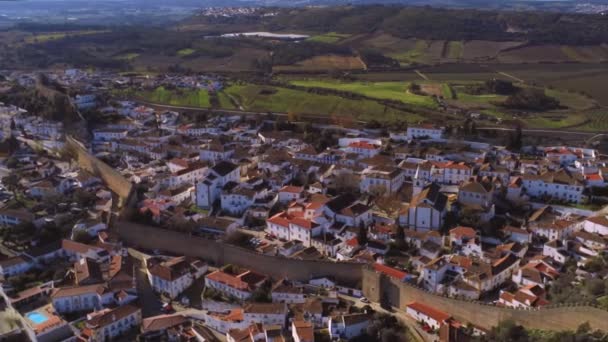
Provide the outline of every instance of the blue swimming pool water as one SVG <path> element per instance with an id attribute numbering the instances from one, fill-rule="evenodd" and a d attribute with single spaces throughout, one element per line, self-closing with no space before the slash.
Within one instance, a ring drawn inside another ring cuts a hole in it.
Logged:
<path id="1" fill-rule="evenodd" d="M 49 319 L 44 315 L 38 312 L 31 312 L 27 314 L 26 317 L 32 321 L 37 324 L 39 324 L 43 323 Z"/>

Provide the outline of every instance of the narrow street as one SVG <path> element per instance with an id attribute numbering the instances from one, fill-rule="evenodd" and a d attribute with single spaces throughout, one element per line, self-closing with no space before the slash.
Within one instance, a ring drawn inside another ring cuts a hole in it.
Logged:
<path id="1" fill-rule="evenodd" d="M 419 326 L 417 322 L 410 317 L 404 312 L 398 309 L 394 309 L 394 311 L 390 312 L 381 307 L 379 304 L 371 302 L 369 303 L 365 303 L 361 302 L 358 298 L 340 294 L 339 295 L 340 298 L 354 303 L 355 307 L 362 308 L 368 305 L 371 306 L 374 311 L 378 312 L 392 315 L 398 318 L 402 323 L 406 325 L 410 332 L 410 336 L 417 338 L 418 341 L 431 342 L 439 341 L 439 337 L 436 335 L 430 334 L 426 332 Z"/>
<path id="2" fill-rule="evenodd" d="M 139 300 L 141 306 L 142 312 L 142 317 L 144 318 L 162 314 L 162 303 L 159 298 L 154 292 L 147 278 L 147 275 L 142 263 L 137 261 L 134 266 L 137 268 L 136 273 L 137 288 L 138 292 Z"/>

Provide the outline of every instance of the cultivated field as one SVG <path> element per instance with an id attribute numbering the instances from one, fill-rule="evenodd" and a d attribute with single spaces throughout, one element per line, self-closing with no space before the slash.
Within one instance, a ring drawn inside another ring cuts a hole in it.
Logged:
<path id="1" fill-rule="evenodd" d="M 361 58 L 349 56 L 326 55 L 324 56 L 316 56 L 296 63 L 292 65 L 278 66 L 273 67 L 273 71 L 278 72 L 301 72 L 320 71 L 343 70 L 364 70 L 366 67 Z"/>
<path id="2" fill-rule="evenodd" d="M 54 32 L 34 33 L 25 38 L 25 42 L 30 44 L 34 43 L 43 43 L 54 40 L 58 40 L 71 37 L 81 36 L 109 32 L 105 30 L 83 30 L 81 31 Z"/>

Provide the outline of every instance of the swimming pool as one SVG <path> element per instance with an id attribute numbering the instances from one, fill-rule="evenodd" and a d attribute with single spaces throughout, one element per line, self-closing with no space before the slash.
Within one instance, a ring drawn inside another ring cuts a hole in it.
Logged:
<path id="1" fill-rule="evenodd" d="M 36 324 L 41 324 L 47 321 L 49 319 L 43 314 L 35 311 L 27 314 L 26 315 L 27 318 Z"/>

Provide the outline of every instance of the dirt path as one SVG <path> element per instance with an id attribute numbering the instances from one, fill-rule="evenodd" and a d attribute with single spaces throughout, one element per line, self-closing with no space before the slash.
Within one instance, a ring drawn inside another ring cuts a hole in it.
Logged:
<path id="1" fill-rule="evenodd" d="M 423 79 L 427 81 L 430 80 L 427 76 L 418 70 L 415 70 L 416 75 L 417 74 Z"/>
<path id="2" fill-rule="evenodd" d="M 526 84 L 525 80 L 519 78 L 511 74 L 505 72 L 497 71 L 498 74 L 505 76 L 514 80 L 520 83 Z"/>

